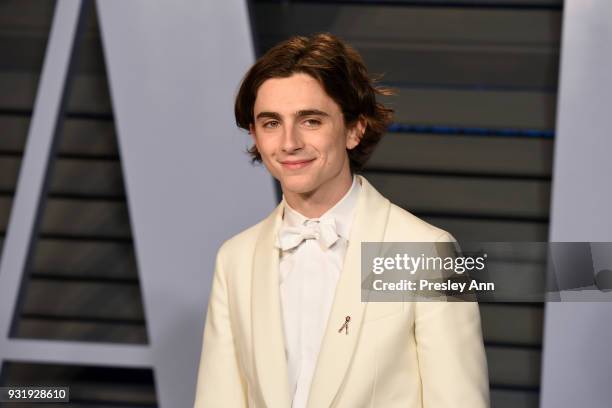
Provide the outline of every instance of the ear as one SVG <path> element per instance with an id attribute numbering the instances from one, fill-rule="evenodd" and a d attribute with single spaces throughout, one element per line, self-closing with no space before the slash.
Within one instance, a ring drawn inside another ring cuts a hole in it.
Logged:
<path id="1" fill-rule="evenodd" d="M 365 132 L 366 126 L 366 120 L 363 116 L 359 116 L 356 122 L 348 129 L 346 143 L 346 149 L 350 150 L 356 147 L 360 143 L 363 136 Z"/>

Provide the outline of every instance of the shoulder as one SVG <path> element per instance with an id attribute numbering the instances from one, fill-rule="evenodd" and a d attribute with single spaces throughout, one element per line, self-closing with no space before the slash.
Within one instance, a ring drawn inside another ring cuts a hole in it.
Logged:
<path id="1" fill-rule="evenodd" d="M 378 191 L 365 177 L 361 176 L 360 177 L 364 191 L 369 198 L 369 205 L 374 206 L 377 208 L 382 207 L 389 208 L 388 216 L 385 235 L 385 240 L 389 242 L 400 242 L 404 241 L 413 242 L 456 242 L 455 238 L 448 232 L 427 222 L 392 202 Z M 366 215 L 372 208 L 371 208 L 365 210 Z"/>
<path id="2" fill-rule="evenodd" d="M 442 229 L 427 222 L 395 204 L 390 203 L 390 206 L 387 235 L 389 240 L 425 242 L 451 242 L 456 241 L 452 234 Z"/>

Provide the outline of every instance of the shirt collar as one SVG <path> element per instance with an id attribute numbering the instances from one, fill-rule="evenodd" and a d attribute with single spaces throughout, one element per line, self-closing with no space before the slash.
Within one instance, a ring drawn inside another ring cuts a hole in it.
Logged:
<path id="1" fill-rule="evenodd" d="M 322 220 L 332 216 L 335 220 L 337 234 L 348 240 L 351 225 L 359 193 L 361 187 L 357 177 L 353 174 L 353 181 L 351 187 L 343 197 L 331 208 L 318 218 L 307 218 L 289 205 L 285 199 L 284 194 L 282 199 L 284 209 L 283 216 L 283 224 L 286 226 L 296 226 L 303 225 L 308 220 Z"/>

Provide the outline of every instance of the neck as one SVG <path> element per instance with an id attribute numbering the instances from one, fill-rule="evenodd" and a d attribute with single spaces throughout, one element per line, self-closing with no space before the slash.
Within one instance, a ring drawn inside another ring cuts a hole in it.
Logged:
<path id="1" fill-rule="evenodd" d="M 307 193 L 298 193 L 282 190 L 288 204 L 294 209 L 303 215 L 308 218 L 318 218 L 340 201 L 344 195 L 348 192 L 352 184 L 353 176 L 348 168 L 330 180 L 324 183 L 316 189 Z"/>

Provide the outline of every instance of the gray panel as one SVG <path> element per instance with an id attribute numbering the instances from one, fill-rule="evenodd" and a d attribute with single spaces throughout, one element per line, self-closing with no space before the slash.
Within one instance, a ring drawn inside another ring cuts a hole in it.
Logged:
<path id="1" fill-rule="evenodd" d="M 5 233 L 8 223 L 12 201 L 13 200 L 5 195 L 0 194 L 0 232 Z"/>
<path id="2" fill-rule="evenodd" d="M 483 333 L 485 342 L 494 343 L 509 343 L 517 345 L 529 345 L 533 346 L 540 345 L 542 340 L 543 307 L 539 306 L 519 304 L 479 304 L 481 314 Z"/>
<path id="3" fill-rule="evenodd" d="M 403 7 L 376 4 L 360 5 L 315 2 L 311 3 L 302 2 L 279 5 L 267 2 L 256 2 L 253 8 L 261 51 L 290 36 L 297 34 L 306 35 L 323 31 L 329 31 L 347 40 L 362 54 L 371 73 L 384 73 L 383 81 L 399 86 L 412 84 L 445 86 L 555 89 L 557 82 L 558 52 L 561 15 L 560 10 L 544 9 L 490 9 L 482 7 L 430 7 Z"/>
<path id="4" fill-rule="evenodd" d="M 54 165 L 52 176 L 50 181 L 49 192 L 51 194 L 90 196 L 120 197 L 124 195 L 123 178 L 119 161 L 115 160 L 56 159 Z M 0 156 L 0 189 L 6 191 L 14 189 L 21 162 L 18 157 L 4 157 Z"/>
<path id="5" fill-rule="evenodd" d="M 2 72 L 0 75 L 0 87 L 4 90 L 0 94 L 0 109 L 8 110 L 12 109 L 25 110 L 31 110 L 37 93 L 37 88 L 40 76 L 36 73 L 20 72 Z"/>
<path id="6" fill-rule="evenodd" d="M 0 152 L 4 153 L 7 152 L 23 152 L 27 133 L 30 121 L 30 117 L 1 115 L 0 118 L 0 128 L 3 132 L 3 135 L 0 139 Z"/>
<path id="7" fill-rule="evenodd" d="M 492 219 L 468 219 L 445 217 L 439 217 L 425 216 L 424 219 L 434 225 L 451 232 L 456 239 L 460 241 L 507 241 L 511 242 L 516 241 L 522 242 L 529 241 L 547 241 L 548 233 L 548 222 L 511 221 Z"/>
<path id="8" fill-rule="evenodd" d="M 85 279 L 102 278 L 109 278 L 133 281 L 137 279 L 135 258 L 131 243 L 96 241 L 48 239 L 43 238 L 38 241 L 32 268 L 34 274 L 41 276 L 47 275 L 71 277 L 81 277 Z"/>
<path id="9" fill-rule="evenodd" d="M 140 321 L 144 319 L 139 289 L 137 284 L 93 282 L 71 282 L 32 278 L 29 284 L 27 293 L 24 300 L 22 313 L 28 315 L 72 318 L 97 319 L 136 320 Z M 59 292 L 62 296 L 57 296 Z"/>
<path id="10" fill-rule="evenodd" d="M 49 16 L 53 14 L 55 7 L 54 2 L 42 2 L 38 0 L 4 0 L 0 5 L 0 27 L 8 28 L 7 32 L 26 32 L 24 33 L 38 32 L 42 35 L 48 35 L 50 26 L 50 20 Z M 14 16 L 21 16 L 17 20 Z"/>
<path id="11" fill-rule="evenodd" d="M 427 125 L 437 125 L 493 128 L 528 129 L 549 130 L 554 128 L 556 93 L 521 91 L 487 91 L 452 89 L 412 88 L 399 88 L 396 96 L 380 98 L 383 102 L 387 103 L 396 110 L 394 121 L 401 123 Z"/>
<path id="12" fill-rule="evenodd" d="M 489 6 L 493 7 L 498 6 L 501 8 L 514 7 L 518 8 L 525 7 L 560 8 L 563 4 L 563 0 L 421 0 L 421 4 L 436 5 L 434 4 L 450 5 L 455 4 L 463 6 L 467 5 L 485 7 Z M 397 3 L 408 2 L 411 0 L 397 0 Z"/>
<path id="13" fill-rule="evenodd" d="M 486 353 L 489 370 L 489 378 L 492 387 L 499 386 L 529 387 L 536 388 L 540 385 L 540 368 L 541 350 L 534 348 L 521 348 L 497 346 L 486 346 Z"/>
<path id="14" fill-rule="evenodd" d="M 563 48 L 554 171 L 554 183 L 551 212 L 551 241 L 612 241 L 612 190 L 610 186 L 612 140 L 610 136 L 610 107 L 612 103 L 612 54 L 609 46 L 612 41 L 612 26 L 610 22 L 612 3 L 608 0 L 566 0 L 564 5 Z M 582 406 L 593 408 L 609 407 L 612 400 L 610 377 L 612 370 L 612 355 L 609 348 L 612 343 L 612 327 L 609 323 L 612 315 L 612 293 L 600 293 L 603 303 L 549 303 L 546 310 L 542 389 L 542 408 L 560 408 Z M 605 254 L 609 257 L 600 267 L 612 269 L 610 254 Z"/>
<path id="15" fill-rule="evenodd" d="M 442 45 L 424 44 L 391 46 L 387 43 L 383 44 L 362 44 L 358 40 L 352 44 L 359 50 L 366 62 L 370 72 L 384 74 L 382 80 L 395 86 L 408 86 L 412 84 L 429 85 L 439 87 L 470 87 L 479 86 L 536 89 L 553 89 L 557 86 L 558 51 L 556 47 L 531 48 L 511 47 L 502 47 L 490 45 Z"/>
<path id="16" fill-rule="evenodd" d="M 102 76 L 91 74 L 78 74 L 71 79 L 72 83 L 72 91 L 67 104 L 67 113 L 111 114 L 110 100 L 107 83 Z M 5 72 L 0 75 L 0 85 L 5 90 L 0 95 L 0 109 L 14 109 L 25 110 L 30 109 L 37 90 L 38 75 L 33 73 L 19 72 Z"/>
<path id="17" fill-rule="evenodd" d="M 321 31 L 332 31 L 352 42 L 361 39 L 370 41 L 426 43 L 480 44 L 521 45 L 541 46 L 559 43 L 560 21 L 560 10 L 525 10 L 448 7 L 399 7 L 388 5 L 345 5 L 297 2 L 286 4 L 282 7 L 270 2 L 255 2 L 254 9 L 258 32 L 263 37 L 271 36 L 281 38 L 291 34 L 305 34 Z"/>
<path id="18" fill-rule="evenodd" d="M 57 199 L 49 198 L 43 214 L 41 233 L 48 235 L 75 235 L 85 238 L 89 237 L 98 238 L 129 239 L 131 235 L 128 211 L 125 202 L 121 201 L 67 199 Z"/>
<path id="19" fill-rule="evenodd" d="M 541 219 L 548 216 L 549 194 L 549 182 L 536 180 L 522 180 L 468 177 L 409 175 L 411 174 L 377 173 L 370 172 L 365 175 L 379 191 L 393 202 L 413 212 L 420 213 L 435 213 L 436 215 L 455 214 L 495 217 L 507 217 Z"/>
<path id="20" fill-rule="evenodd" d="M 93 322 L 75 321 L 68 319 L 54 319 L 50 321 L 48 317 L 42 318 L 21 317 L 15 332 L 15 336 L 21 338 L 32 338 L 56 340 L 93 339 L 98 342 L 111 343 L 146 344 L 148 340 L 146 330 L 144 324 L 136 325 L 132 323 L 124 323 L 116 321 L 108 322 L 97 321 Z"/>
<path id="21" fill-rule="evenodd" d="M 127 239 L 131 238 L 131 232 L 129 226 L 129 217 L 125 203 L 120 201 L 67 199 L 61 198 L 48 198 L 42 216 L 42 222 L 40 233 L 44 235 L 79 236 L 84 239 L 88 237 L 95 238 L 104 238 Z M 0 232 L 6 229 L 5 221 L 8 216 L 13 201 L 8 197 L 0 195 Z"/>
<path id="22" fill-rule="evenodd" d="M 491 408 L 537 408 L 539 405 L 539 395 L 537 391 L 523 390 L 492 389 L 490 392 L 491 402 Z"/>
<path id="23" fill-rule="evenodd" d="M 419 171 L 484 175 L 490 174 L 524 176 L 549 177 L 551 173 L 553 140 L 549 139 L 535 138 L 488 137 L 476 136 L 390 133 L 385 136 L 367 164 L 368 169 L 404 171 Z"/>
<path id="24" fill-rule="evenodd" d="M 113 122 L 109 120 L 95 119 L 83 119 L 65 118 L 61 132 L 58 136 L 59 142 L 57 153 L 61 155 L 75 154 L 80 156 L 103 157 L 113 156 L 118 158 L 118 152 Z M 0 153 L 22 153 L 25 145 L 27 130 L 31 119 L 21 116 L 10 116 L 0 116 L 0 127 L 3 131 L 3 135 L 0 139 Z"/>

